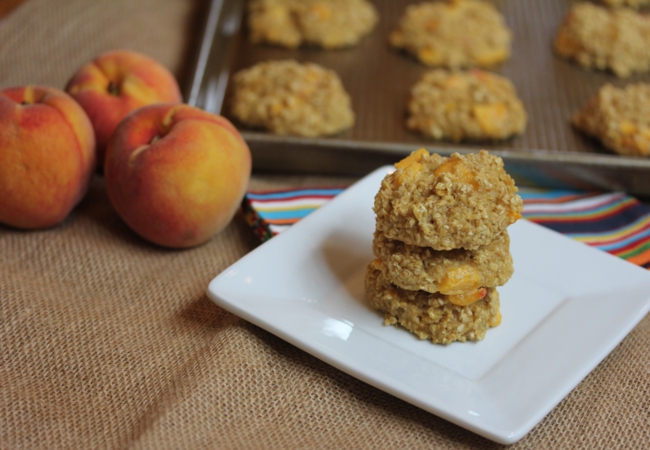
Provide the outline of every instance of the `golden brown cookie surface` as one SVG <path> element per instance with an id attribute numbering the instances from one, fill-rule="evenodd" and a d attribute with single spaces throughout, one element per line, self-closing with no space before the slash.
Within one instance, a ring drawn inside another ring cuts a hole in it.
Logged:
<path id="1" fill-rule="evenodd" d="M 572 123 L 581 130 L 597 138 L 607 147 L 622 155 L 643 156 L 650 156 L 650 84 L 644 83 L 630 84 L 623 88 L 617 88 L 609 84 L 604 85 L 592 99 L 586 104 L 584 108 L 573 116 Z"/>
<path id="2" fill-rule="evenodd" d="M 473 70 L 465 72 L 453 72 L 439 69 L 425 73 L 412 89 L 408 109 L 407 128 L 439 140 L 464 141 L 478 141 L 499 140 L 523 133 L 527 122 L 527 115 L 523 104 L 519 99 L 513 84 L 505 77 L 480 70 Z"/>
<path id="3" fill-rule="evenodd" d="M 432 248 L 436 250 L 448 250 L 460 248 L 472 250 L 488 244 L 503 233 L 508 226 L 520 218 L 523 204 L 513 180 L 504 170 L 502 159 L 484 151 L 468 155 L 453 154 L 448 159 L 421 149 L 396 164 L 396 171 L 385 177 L 375 198 L 376 228 L 388 238 L 401 241 L 407 244 Z"/>
<path id="4" fill-rule="evenodd" d="M 461 68 L 468 67 L 490 67 L 506 60 L 510 57 L 511 33 L 504 23 L 502 15 L 492 4 L 481 0 L 451 0 L 447 2 L 426 2 L 408 6 L 397 27 L 388 37 L 392 46 L 404 50 L 413 55 L 423 64 L 433 67 Z"/>
<path id="5" fill-rule="evenodd" d="M 264 128 L 278 135 L 321 136 L 334 134 L 351 127 L 354 122 L 354 114 L 351 107 L 351 101 L 338 76 L 335 72 L 312 63 L 301 64 L 293 60 L 264 62 L 238 72 L 233 79 L 233 94 L 231 100 L 231 114 L 237 120 L 248 126 Z"/>
<path id="6" fill-rule="evenodd" d="M 611 9 L 588 3 L 576 3 L 570 9 L 559 29 L 554 42 L 554 48 L 560 56 L 573 60 L 586 69 L 610 70 L 619 77 L 627 77 L 637 72 L 646 72 L 650 70 L 650 18 L 628 8 Z"/>
<path id="7" fill-rule="evenodd" d="M 295 48 L 303 44 L 315 45 L 327 49 L 331 49 L 355 45 L 361 38 L 372 30 L 378 21 L 378 14 L 374 6 L 366 0 L 252 0 L 248 8 L 248 24 L 251 41 L 255 43 L 265 42 L 289 48 Z"/>
<path id="8" fill-rule="evenodd" d="M 599 0 L 604 4 L 608 6 L 615 7 L 629 7 L 637 9 L 650 5 L 650 0 Z"/>
<path id="9" fill-rule="evenodd" d="M 456 341 L 464 342 L 482 340 L 489 328 L 499 325 L 501 321 L 498 292 L 493 288 L 487 288 L 483 298 L 466 306 L 453 305 L 443 294 L 433 294 L 423 291 L 409 291 L 397 287 L 386 280 L 381 271 L 376 270 L 371 263 L 367 269 L 365 280 L 366 298 L 372 307 L 385 313 L 385 325 L 398 324 L 410 331 L 421 339 L 430 339 L 433 343 L 446 344 Z"/>
<path id="10" fill-rule="evenodd" d="M 376 231 L 373 242 L 373 251 L 376 257 L 375 267 L 382 271 L 384 278 L 402 289 L 426 291 L 432 293 L 439 292 L 446 295 L 461 295 L 468 292 L 475 291 L 481 287 L 494 287 L 504 285 L 512 275 L 514 271 L 512 257 L 509 250 L 509 237 L 506 231 L 486 245 L 474 250 L 455 249 L 444 251 L 437 251 L 430 248 L 404 244 L 403 242 L 386 238 L 382 233 Z"/>

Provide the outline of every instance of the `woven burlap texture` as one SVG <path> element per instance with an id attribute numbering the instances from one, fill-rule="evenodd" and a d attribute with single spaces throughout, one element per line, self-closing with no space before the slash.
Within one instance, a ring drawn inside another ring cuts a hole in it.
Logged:
<path id="1" fill-rule="evenodd" d="M 99 448 L 244 448 L 249 449 L 331 448 L 497 448 L 501 447 L 393 397 L 347 375 L 216 306 L 204 294 L 210 279 L 258 245 L 240 215 L 221 233 L 202 247 L 181 251 L 166 250 L 144 242 L 124 225 L 109 203 L 101 176 L 96 176 L 86 197 L 65 222 L 50 230 L 27 232 L 0 227 L 0 449 Z M 58 0 L 28 0 L 0 23 L 0 88 L 33 82 L 62 88 L 71 74 L 97 53 L 116 48 L 133 48 L 155 57 L 182 79 L 191 58 L 205 4 L 180 0 Z M 648 317 L 525 438 L 511 448 L 645 448 L 650 440 L 650 354 L 650 321 Z M 350 183 L 351 179 L 255 175 L 250 186 L 255 189 Z"/>

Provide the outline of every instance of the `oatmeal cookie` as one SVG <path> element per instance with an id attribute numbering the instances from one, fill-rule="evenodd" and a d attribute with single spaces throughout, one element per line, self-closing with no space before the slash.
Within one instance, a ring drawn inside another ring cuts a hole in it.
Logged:
<path id="1" fill-rule="evenodd" d="M 366 298 L 372 307 L 385 313 L 385 325 L 398 324 L 410 331 L 421 339 L 428 339 L 437 344 L 448 344 L 455 341 L 478 341 L 483 339 L 488 329 L 499 325 L 501 321 L 498 292 L 493 288 L 484 289 L 482 298 L 466 306 L 461 306 L 451 303 L 447 296 L 437 293 L 432 294 L 424 291 L 410 291 L 399 288 L 387 281 L 380 270 L 374 269 L 372 262 L 367 269 L 365 280 Z"/>
<path id="2" fill-rule="evenodd" d="M 524 106 L 517 96 L 514 86 L 507 78 L 480 70 L 473 70 L 466 72 L 454 72 L 438 69 L 425 73 L 412 89 L 408 109 L 407 128 L 439 140 L 463 141 L 476 141 L 499 140 L 523 133 L 527 122 L 527 116 Z"/>
<path id="3" fill-rule="evenodd" d="M 301 64 L 293 60 L 264 62 L 236 73 L 233 80 L 233 94 L 231 100 L 231 114 L 237 120 L 250 127 L 260 127 L 281 135 L 318 136 L 335 134 L 351 127 L 354 122 L 354 114 L 351 108 L 351 101 L 338 76 L 335 72 L 312 63 Z"/>
<path id="4" fill-rule="evenodd" d="M 587 103 L 583 109 L 572 117 L 572 123 L 579 129 L 597 138 L 607 147 L 622 155 L 645 156 L 650 156 L 650 84 L 639 83 L 628 85 L 624 88 L 620 89 L 608 84 L 601 87 L 596 95 Z"/>
<path id="5" fill-rule="evenodd" d="M 560 27 L 554 42 L 554 48 L 560 56 L 575 61 L 585 69 L 610 70 L 619 77 L 627 77 L 636 72 L 646 72 L 650 70 L 650 18 L 628 8 L 610 9 L 589 3 L 578 3 L 573 5 Z"/>
<path id="6" fill-rule="evenodd" d="M 510 55 L 511 33 L 504 23 L 502 15 L 492 4 L 481 0 L 452 0 L 445 2 L 426 2 L 409 6 L 397 27 L 389 36 L 389 41 L 392 46 L 414 55 L 419 61 L 428 66 L 453 68 L 476 67 L 490 67 L 508 59 Z"/>
<path id="7" fill-rule="evenodd" d="M 512 257 L 509 250 L 510 239 L 506 230 L 490 243 L 475 250 L 456 249 L 443 251 L 437 251 L 427 247 L 421 247 L 386 238 L 381 232 L 375 231 L 373 243 L 373 251 L 376 257 L 375 267 L 382 271 L 383 277 L 402 289 L 426 291 L 432 293 L 439 292 L 446 295 L 459 295 L 475 291 L 481 287 L 493 287 L 505 285 L 514 272 Z"/>
<path id="8" fill-rule="evenodd" d="M 295 48 L 303 44 L 314 45 L 329 49 L 352 46 L 373 29 L 378 21 L 378 14 L 374 6 L 366 0 L 251 0 L 248 9 L 248 25 L 252 43 L 265 42 L 289 48 Z"/>
<path id="9" fill-rule="evenodd" d="M 396 171 L 384 178 L 374 201 L 374 211 L 376 215 L 376 228 L 388 238 L 398 240 L 411 245 L 431 247 L 436 250 L 448 250 L 459 248 L 474 250 L 488 244 L 505 231 L 507 227 L 521 217 L 523 202 L 511 177 L 504 171 L 502 159 L 483 150 L 475 154 L 460 155 L 456 153 L 447 158 L 420 149 L 396 164 Z"/>
<path id="10" fill-rule="evenodd" d="M 599 0 L 604 4 L 608 6 L 615 7 L 629 7 L 637 9 L 650 5 L 650 0 Z"/>

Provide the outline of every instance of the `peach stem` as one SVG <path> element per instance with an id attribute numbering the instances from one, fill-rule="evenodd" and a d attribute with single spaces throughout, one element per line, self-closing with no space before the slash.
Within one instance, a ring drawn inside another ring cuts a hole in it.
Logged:
<path id="1" fill-rule="evenodd" d="M 119 85 L 116 83 L 112 81 L 110 81 L 107 89 L 109 94 L 111 95 L 118 96 L 119 94 Z"/>

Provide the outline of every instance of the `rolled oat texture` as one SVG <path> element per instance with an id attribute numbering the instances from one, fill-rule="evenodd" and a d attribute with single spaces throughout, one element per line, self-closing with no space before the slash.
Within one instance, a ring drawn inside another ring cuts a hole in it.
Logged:
<path id="1" fill-rule="evenodd" d="M 626 85 L 624 88 L 617 88 L 609 84 L 602 86 L 594 97 L 588 101 L 584 108 L 573 116 L 572 121 L 573 125 L 584 132 L 597 138 L 608 148 L 622 155 L 639 156 L 650 156 L 650 84 L 644 83 Z"/>
<path id="2" fill-rule="evenodd" d="M 608 8 L 590 3 L 574 3 L 559 28 L 554 43 L 554 48 L 560 56 L 574 61 L 584 68 L 592 70 L 610 70 L 618 77 L 629 77 L 634 73 L 650 71 L 650 20 L 647 16 L 628 8 Z"/>
<path id="3" fill-rule="evenodd" d="M 333 71 L 313 63 L 301 63 L 291 60 L 263 62 L 237 72 L 233 79 L 233 92 L 231 100 L 231 114 L 235 120 L 254 128 L 263 128 L 277 135 L 294 135 L 312 137 L 336 134 L 354 125 L 354 115 L 350 98 L 337 74 Z"/>
<path id="4" fill-rule="evenodd" d="M 527 113 L 511 81 L 504 77 L 477 69 L 466 72 L 457 72 L 438 69 L 425 73 L 412 88 L 408 108 L 407 128 L 438 140 L 463 141 L 490 141 L 501 140 L 524 133 L 527 122 Z"/>
<path id="5" fill-rule="evenodd" d="M 482 287 L 495 287 L 504 285 L 514 273 L 513 261 L 509 249 L 510 240 L 506 230 L 491 242 L 475 250 L 456 249 L 443 251 L 434 250 L 428 247 L 409 245 L 399 241 L 386 238 L 382 232 L 376 231 L 373 242 L 373 251 L 378 260 L 378 265 L 384 278 L 402 289 L 413 290 L 421 290 L 432 293 L 439 292 L 446 294 L 458 294 L 465 291 Z"/>
<path id="6" fill-rule="evenodd" d="M 599 0 L 604 4 L 608 6 L 615 7 L 628 7 L 638 9 L 650 5 L 650 0 Z"/>
<path id="7" fill-rule="evenodd" d="M 397 324 L 410 331 L 421 339 L 427 339 L 436 344 L 449 344 L 455 341 L 481 341 L 489 328 L 499 325 L 501 318 L 498 292 L 493 288 L 488 288 L 485 297 L 467 306 L 459 306 L 452 304 L 443 294 L 420 291 L 405 290 L 395 286 L 385 279 L 381 271 L 376 270 L 371 263 L 367 268 L 365 280 L 366 299 L 374 308 L 385 313 L 385 325 Z"/>
<path id="8" fill-rule="evenodd" d="M 379 20 L 376 8 L 366 0 L 254 0 L 249 3 L 248 12 L 248 25 L 251 42 L 256 43 L 268 43 L 289 48 L 295 48 L 304 44 L 319 46 L 325 49 L 333 49 L 352 46 L 358 43 L 361 38 L 371 32 Z"/>
<path id="9" fill-rule="evenodd" d="M 511 177 L 504 171 L 502 159 L 483 150 L 478 153 L 465 155 L 455 154 L 445 158 L 422 149 L 397 164 L 397 170 L 384 178 L 374 201 L 374 211 L 376 215 L 376 228 L 388 238 L 401 241 L 410 245 L 430 247 L 436 250 L 466 249 L 473 250 L 488 244 L 503 233 L 507 227 L 521 217 L 523 202 Z"/>
<path id="10" fill-rule="evenodd" d="M 508 59 L 510 55 L 511 33 L 505 24 L 501 13 L 490 3 L 480 0 L 453 0 L 446 2 L 425 2 L 408 6 L 396 29 L 389 36 L 390 45 L 402 49 L 416 57 L 421 63 L 433 67 L 459 68 L 474 67 L 491 67 Z"/>

